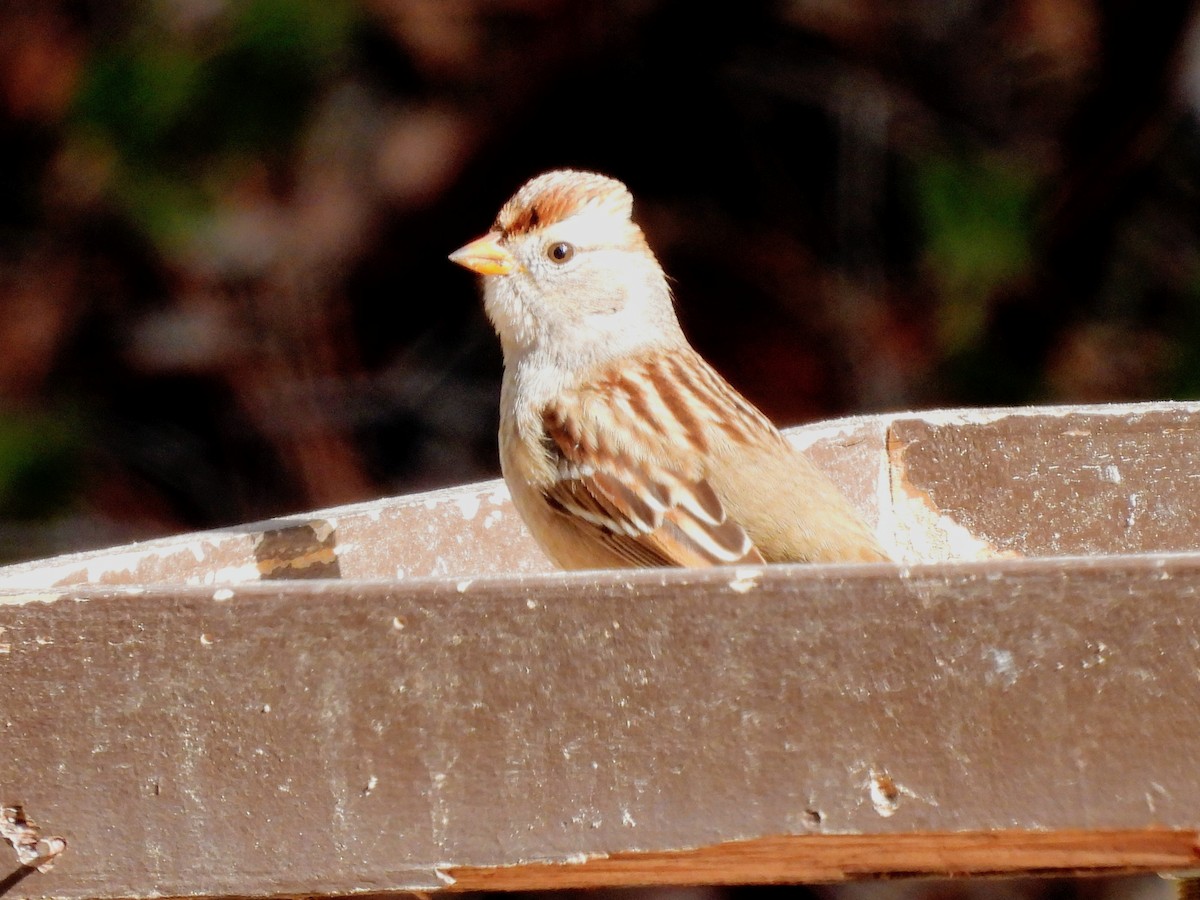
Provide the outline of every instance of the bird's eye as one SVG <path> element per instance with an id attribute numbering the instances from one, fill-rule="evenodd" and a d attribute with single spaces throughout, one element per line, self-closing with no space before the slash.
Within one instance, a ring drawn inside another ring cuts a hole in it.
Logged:
<path id="1" fill-rule="evenodd" d="M 558 242 L 548 245 L 546 252 L 549 259 L 560 264 L 565 263 L 571 259 L 575 253 L 575 249 L 573 245 L 565 242 Z"/>

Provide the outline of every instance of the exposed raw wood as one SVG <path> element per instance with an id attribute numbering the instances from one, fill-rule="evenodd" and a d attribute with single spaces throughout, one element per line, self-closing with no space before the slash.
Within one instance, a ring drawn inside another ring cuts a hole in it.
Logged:
<path id="1" fill-rule="evenodd" d="M 1125 872 L 1181 870 L 1196 866 L 1198 834 L 1191 831 L 1063 831 L 1044 833 L 1008 830 L 979 833 L 933 833 L 877 835 L 779 836 L 666 853 L 619 853 L 569 864 L 554 863 L 485 869 L 452 868 L 445 871 L 458 889 L 524 890 L 534 886 L 564 888 L 696 884 L 750 884 L 831 882 L 864 877 L 1065 874 L 1119 874 Z"/>

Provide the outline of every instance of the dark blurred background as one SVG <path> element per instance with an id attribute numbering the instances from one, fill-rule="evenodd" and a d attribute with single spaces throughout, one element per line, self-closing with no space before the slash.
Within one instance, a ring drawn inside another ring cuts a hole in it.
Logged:
<path id="1" fill-rule="evenodd" d="M 445 255 L 487 228 L 500 204 L 525 178 L 554 165 L 594 168 L 627 180 L 637 196 L 636 212 L 676 286 L 684 326 L 718 369 L 783 425 L 853 412 L 944 406 L 1200 397 L 1200 51 L 1190 2 L 791 0 L 712 5 L 666 0 L 582 4 L 556 0 L 158 0 L 154 2 L 0 2 L 0 561 L 11 561 L 495 476 L 495 428 L 500 356 L 472 279 Z"/>
<path id="2" fill-rule="evenodd" d="M 594 168 L 627 180 L 637 196 L 637 214 L 676 285 L 682 320 L 698 347 L 741 389 L 783 425 L 853 412 L 943 406 L 1200 397 L 1200 50 L 1190 2 L 794 0 L 705 5 L 685 0 L 620 0 L 602 5 L 549 0 L 160 0 L 156 2 L 0 0 L 0 561 L 11 561 L 494 476 L 499 353 L 472 280 L 445 255 L 487 228 L 501 202 L 526 178 L 555 165 Z M 1001 898 L 1162 897 L 1168 889 L 1156 881 L 923 883 L 889 889 L 889 896 Z M 878 895 L 880 885 L 843 888 L 839 897 Z M 786 889 L 787 895 L 822 899 L 831 892 Z"/>

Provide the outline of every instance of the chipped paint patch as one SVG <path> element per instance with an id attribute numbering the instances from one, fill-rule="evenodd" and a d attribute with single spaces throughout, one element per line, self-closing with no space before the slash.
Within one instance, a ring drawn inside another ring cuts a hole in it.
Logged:
<path id="1" fill-rule="evenodd" d="M 869 774 L 868 791 L 871 802 L 877 814 L 884 818 L 889 818 L 899 810 L 901 791 L 900 787 L 886 771 L 873 771 Z"/>
<path id="2" fill-rule="evenodd" d="M 889 475 L 886 481 L 890 502 L 881 508 L 881 525 L 887 525 L 896 546 L 903 548 L 905 558 L 915 558 L 925 562 L 998 558 L 1015 556 L 1010 552 L 1000 550 L 986 540 L 975 535 L 966 527 L 939 508 L 931 495 L 910 480 L 905 461 L 907 445 L 894 440 L 889 432 L 887 456 Z"/>
<path id="3" fill-rule="evenodd" d="M 255 544 L 253 550 L 259 575 L 264 579 L 303 578 L 335 578 L 340 576 L 339 552 L 336 529 L 327 520 L 315 520 L 297 524 L 281 522 L 280 527 L 262 532 Z"/>
<path id="4" fill-rule="evenodd" d="M 1005 649 L 990 647 L 985 652 L 992 665 L 992 671 L 985 674 L 985 680 L 991 683 L 999 683 L 1005 686 L 1012 686 L 1018 679 L 1018 672 L 1013 653 Z"/>
<path id="5" fill-rule="evenodd" d="M 0 579 L 0 590 L 13 589 L 35 590 L 41 588 L 50 588 L 81 583 L 87 576 L 87 569 L 75 561 L 62 565 L 47 565 L 43 563 L 25 563 L 16 565 L 6 570 L 0 570 L 5 573 Z"/>
<path id="6" fill-rule="evenodd" d="M 763 574 L 761 569 L 755 568 L 739 568 L 734 570 L 734 578 L 730 581 L 728 585 L 730 589 L 737 593 L 742 594 L 746 593 L 758 586 L 758 581 Z"/>
<path id="7" fill-rule="evenodd" d="M 259 566 L 255 561 L 241 565 L 229 566 L 205 572 L 198 572 L 187 577 L 184 581 L 185 585 L 196 586 L 203 586 L 219 584 L 236 584 L 256 582 L 261 578 Z"/>
<path id="8" fill-rule="evenodd" d="M 1085 404 L 1081 405 L 1036 405 L 1013 407 L 956 408 L 923 411 L 889 417 L 891 422 L 919 421 L 932 425 L 986 425 L 1014 417 L 1041 417 L 1064 418 L 1071 416 L 1094 416 L 1111 417 L 1115 408 L 1108 404 Z M 1200 415 L 1200 401 L 1150 401 L 1141 403 L 1119 404 L 1120 415 L 1128 417 L 1172 411 Z M 877 421 L 876 416 L 858 416 L 821 423 L 826 428 L 841 427 L 848 430 L 860 424 Z"/>
<path id="9" fill-rule="evenodd" d="M 317 519 L 309 520 L 308 524 L 312 531 L 314 538 L 321 543 L 328 541 L 335 532 L 337 525 L 336 520 L 330 518 L 328 519 Z"/>
<path id="10" fill-rule="evenodd" d="M 593 853 L 579 852 L 566 855 L 559 862 L 568 865 L 582 865 L 596 859 L 607 859 L 609 854 L 601 853 Z"/>
<path id="11" fill-rule="evenodd" d="M 67 598 L 68 594 L 61 592 L 6 592 L 0 593 L 0 606 L 8 605 L 17 606 L 35 603 L 54 603 Z"/>
<path id="12" fill-rule="evenodd" d="M 463 519 L 469 521 L 474 519 L 478 512 L 481 505 L 481 496 L 477 493 L 470 493 L 454 498 L 453 503 L 458 509 Z"/>

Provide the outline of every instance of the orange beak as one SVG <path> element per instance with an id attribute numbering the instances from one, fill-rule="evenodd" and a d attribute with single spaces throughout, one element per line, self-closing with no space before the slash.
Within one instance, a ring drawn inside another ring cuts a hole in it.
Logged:
<path id="1" fill-rule="evenodd" d="M 501 236 L 499 232 L 491 232 L 467 244 L 448 256 L 451 261 L 481 275 L 503 275 L 511 273 L 516 267 L 516 261 L 512 254 L 499 243 Z"/>

